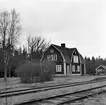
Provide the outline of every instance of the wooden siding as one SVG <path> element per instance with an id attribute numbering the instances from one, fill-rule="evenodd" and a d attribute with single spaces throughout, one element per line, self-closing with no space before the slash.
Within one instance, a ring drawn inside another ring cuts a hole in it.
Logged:
<path id="1" fill-rule="evenodd" d="M 56 68 L 56 65 L 61 65 L 62 67 L 62 72 L 56 72 L 56 69 L 55 71 L 56 74 L 63 74 L 64 73 L 63 60 L 63 59 L 59 51 L 52 46 L 50 46 L 44 54 L 43 59 L 43 60 L 47 60 L 47 56 L 52 54 L 56 54 L 57 56 L 57 61 L 50 61 L 48 62 L 53 62 L 55 66 L 55 70 Z M 53 49 L 55 51 L 51 53 L 50 50 Z"/>

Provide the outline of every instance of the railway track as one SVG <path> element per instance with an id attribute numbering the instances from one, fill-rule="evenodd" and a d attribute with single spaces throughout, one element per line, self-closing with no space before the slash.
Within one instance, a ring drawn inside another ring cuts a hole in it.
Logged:
<path id="1" fill-rule="evenodd" d="M 106 87 L 106 85 L 102 86 L 100 86 L 92 88 L 91 88 L 84 90 L 78 91 L 71 93 L 65 93 L 58 95 L 45 98 L 38 99 L 34 99 L 24 102 L 22 102 L 14 105 L 66 105 L 66 104 L 75 102 L 75 101 L 90 97 L 91 96 L 102 93 L 106 92 L 106 88 L 105 91 L 103 88 Z M 101 89 L 102 88 L 102 91 Z"/>
<path id="2" fill-rule="evenodd" d="M 63 84 L 59 85 L 49 86 L 45 87 L 47 86 L 43 87 L 38 87 L 40 88 L 36 87 L 26 89 L 18 90 L 12 90 L 10 91 L 8 90 L 4 92 L 0 92 L 0 96 L 1 98 L 6 97 L 8 97 L 13 96 L 26 94 L 39 92 L 44 91 L 52 90 L 53 89 L 57 89 L 69 87 L 78 86 L 79 85 L 90 84 L 102 81 L 106 81 L 106 78 L 102 78 L 100 79 L 96 79 L 89 81 L 82 82 L 68 83 Z"/>

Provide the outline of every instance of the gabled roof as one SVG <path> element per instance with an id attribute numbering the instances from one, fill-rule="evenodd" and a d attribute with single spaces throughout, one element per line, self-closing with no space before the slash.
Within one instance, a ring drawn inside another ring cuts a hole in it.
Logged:
<path id="1" fill-rule="evenodd" d="M 96 70 L 101 67 L 104 67 L 102 68 L 106 69 L 106 66 L 100 65 L 94 70 Z"/>
<path id="2" fill-rule="evenodd" d="M 75 49 L 76 51 L 76 48 L 68 48 L 64 47 L 66 48 L 56 45 L 52 44 L 52 46 L 53 46 L 59 50 L 60 50 L 64 57 L 67 62 L 71 62 L 72 54 Z"/>

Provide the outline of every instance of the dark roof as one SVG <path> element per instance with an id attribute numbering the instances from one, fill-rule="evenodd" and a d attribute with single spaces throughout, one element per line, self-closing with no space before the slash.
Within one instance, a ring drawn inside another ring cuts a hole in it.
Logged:
<path id="1" fill-rule="evenodd" d="M 76 48 L 68 48 L 64 47 L 66 48 L 53 44 L 52 45 L 62 52 L 63 55 L 66 61 L 69 62 L 71 61 L 72 54 L 73 52 Z"/>

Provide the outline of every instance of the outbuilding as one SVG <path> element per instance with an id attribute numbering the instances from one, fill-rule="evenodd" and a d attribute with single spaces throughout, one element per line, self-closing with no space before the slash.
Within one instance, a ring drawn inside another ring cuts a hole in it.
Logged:
<path id="1" fill-rule="evenodd" d="M 102 75 L 106 74 L 106 66 L 101 65 L 99 66 L 95 69 L 96 73 L 96 75 Z"/>

